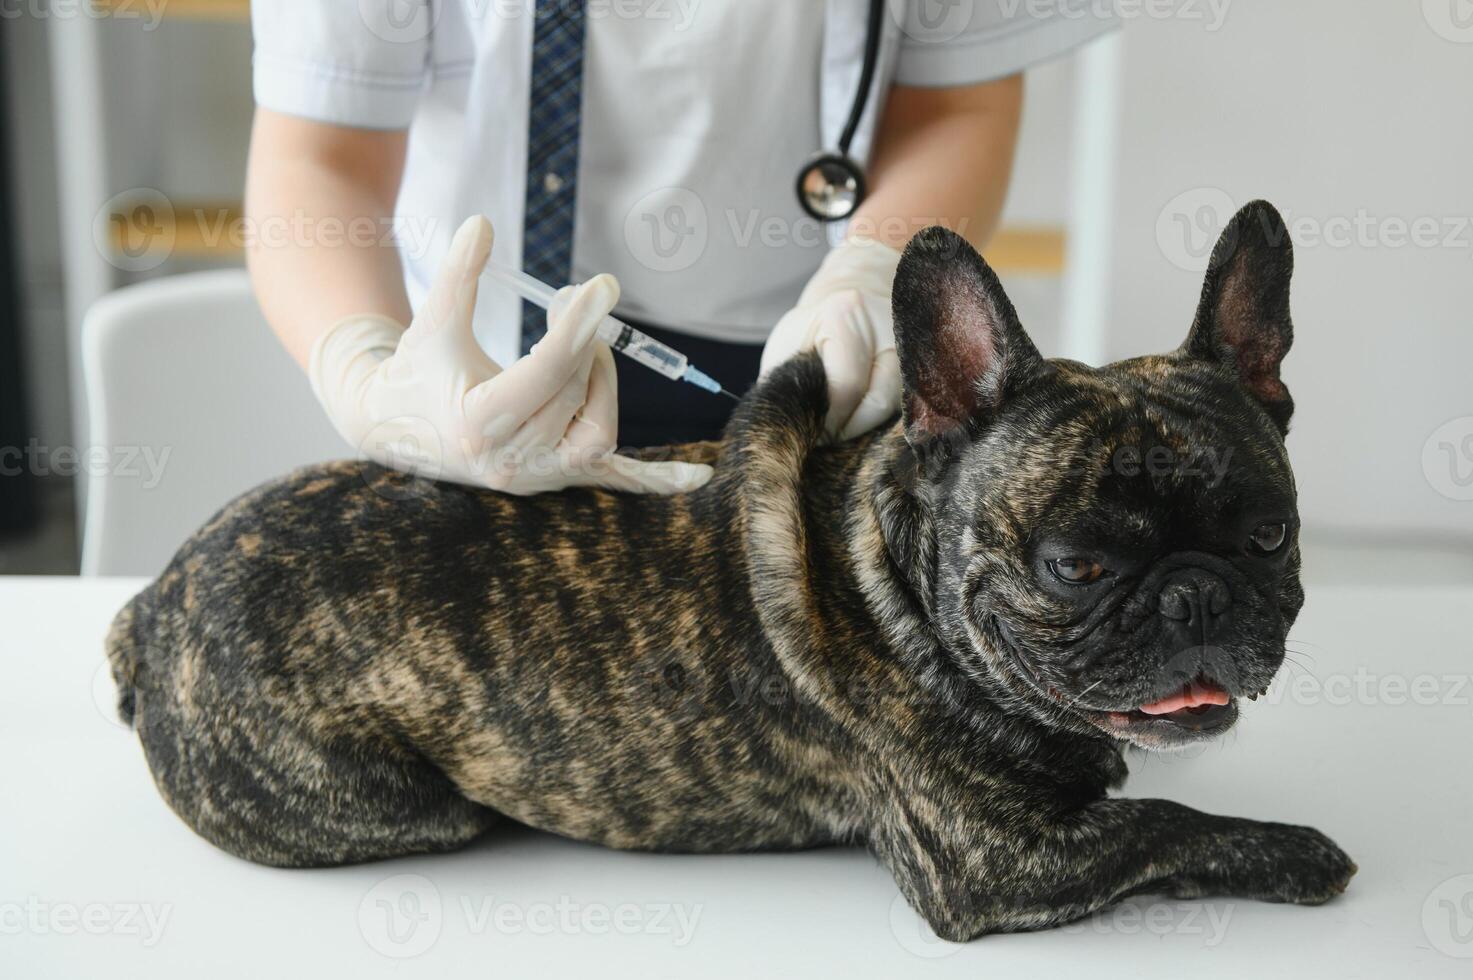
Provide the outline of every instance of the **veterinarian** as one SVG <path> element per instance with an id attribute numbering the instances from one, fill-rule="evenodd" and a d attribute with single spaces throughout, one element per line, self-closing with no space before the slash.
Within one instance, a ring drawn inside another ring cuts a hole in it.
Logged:
<path id="1" fill-rule="evenodd" d="M 995 229 L 1006 194 L 1019 124 L 1023 70 L 1113 28 L 1110 17 L 1066 2 L 879 0 L 254 0 L 256 116 L 248 175 L 249 265 L 261 306 L 341 435 L 382 463 L 520 494 L 591 483 L 637 491 L 674 492 L 701 485 L 710 468 L 678 461 L 640 462 L 607 451 L 717 437 L 733 404 L 614 357 L 592 330 L 609 310 L 678 350 L 737 393 L 794 352 L 818 347 L 829 376 L 832 435 L 852 438 L 889 418 L 899 405 L 889 286 L 904 243 L 925 225 L 947 224 L 981 248 Z M 494 239 L 495 256 L 565 290 L 547 315 L 496 287 L 477 290 Z"/>

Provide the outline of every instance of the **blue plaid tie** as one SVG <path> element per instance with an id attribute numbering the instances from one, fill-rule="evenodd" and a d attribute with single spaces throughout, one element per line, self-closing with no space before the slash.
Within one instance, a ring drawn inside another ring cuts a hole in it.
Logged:
<path id="1" fill-rule="evenodd" d="M 586 0 L 536 0 L 532 62 L 523 255 L 523 271 L 558 287 L 571 281 L 581 110 Z M 546 314 L 531 303 L 523 303 L 521 349 L 524 354 L 546 333 Z"/>

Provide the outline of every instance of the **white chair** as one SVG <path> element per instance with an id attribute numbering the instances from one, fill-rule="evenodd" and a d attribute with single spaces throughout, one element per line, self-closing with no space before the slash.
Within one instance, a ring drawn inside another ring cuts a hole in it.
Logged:
<path id="1" fill-rule="evenodd" d="M 351 456 L 351 450 L 329 425 L 306 380 L 271 332 L 254 299 L 243 269 L 166 277 L 113 292 L 92 306 L 84 320 L 82 346 L 92 448 L 84 461 L 89 480 L 81 571 L 86 575 L 157 575 L 182 542 L 229 500 L 257 484 L 302 465 Z"/>

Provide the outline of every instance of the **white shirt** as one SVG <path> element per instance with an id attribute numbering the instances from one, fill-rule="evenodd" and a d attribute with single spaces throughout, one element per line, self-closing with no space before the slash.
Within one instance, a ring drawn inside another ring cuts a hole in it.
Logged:
<path id="1" fill-rule="evenodd" d="M 825 228 L 801 213 L 794 190 L 799 167 L 816 152 L 833 149 L 854 99 L 863 53 L 868 0 L 587 0 L 582 123 L 573 258 L 574 279 L 612 272 L 622 284 L 621 314 L 712 339 L 761 343 L 816 269 L 838 229 Z M 261 107 L 336 125 L 410 131 L 408 160 L 395 219 L 410 303 L 421 303 L 457 226 L 470 213 L 486 213 L 497 230 L 496 260 L 520 264 L 535 0 L 254 0 L 255 95 Z M 1017 72 L 1113 28 L 1115 20 L 1088 1 L 944 3 L 933 0 L 886 0 L 879 72 L 852 154 L 866 161 L 885 94 L 892 84 L 946 86 L 974 84 Z M 476 336 L 499 363 L 514 361 L 520 337 L 519 301 L 489 286 L 478 303 Z"/>
<path id="2" fill-rule="evenodd" d="M 811 0 L 740 0 L 694 3 L 688 28 L 653 30 L 640 19 L 613 17 L 590 22 L 586 52 L 579 217 L 597 212 L 602 218 L 576 221 L 574 267 L 576 279 L 612 270 L 624 288 L 621 311 L 635 318 L 709 337 L 760 343 L 797 296 L 829 246 L 825 233 L 800 207 L 793 186 L 799 166 L 818 149 L 823 22 L 820 7 Z M 720 282 L 742 283 L 738 289 L 712 288 Z M 584 202 L 598 202 L 596 210 L 584 209 Z"/>

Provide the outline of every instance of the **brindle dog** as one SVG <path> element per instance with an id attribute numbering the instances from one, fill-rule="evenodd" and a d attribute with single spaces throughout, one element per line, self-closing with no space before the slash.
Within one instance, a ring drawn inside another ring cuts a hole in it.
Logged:
<path id="1" fill-rule="evenodd" d="M 844 446 L 824 445 L 825 376 L 811 355 L 789 362 L 744 398 L 722 442 L 684 451 L 716 464 L 715 479 L 690 495 L 652 498 L 582 489 L 527 499 L 423 480 L 352 462 L 308 468 L 243 496 L 193 536 L 162 576 L 119 615 L 107 644 L 125 717 L 133 719 L 162 796 L 203 837 L 237 856 L 280 867 L 329 865 L 461 847 L 507 816 L 534 827 L 617 848 L 711 853 L 865 841 L 938 934 L 951 940 L 1068 922 L 1133 893 L 1220 894 L 1313 904 L 1343 892 L 1356 866 L 1315 829 L 1204 814 L 1169 801 L 1107 797 L 1126 777 L 1123 746 L 1167 747 L 1212 738 L 1236 721 L 1236 698 L 1262 693 L 1282 663 L 1286 632 L 1301 605 L 1295 489 L 1283 442 L 1292 406 L 1278 370 L 1290 343 L 1291 246 L 1278 212 L 1258 202 L 1236 216 L 1215 250 L 1192 332 L 1180 350 L 1097 368 L 1039 357 L 989 266 L 956 235 L 930 228 L 908 246 L 893 289 L 905 404 L 896 425 Z"/>

